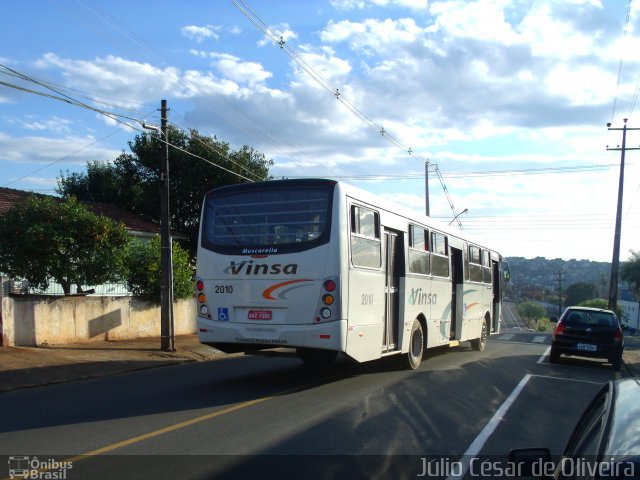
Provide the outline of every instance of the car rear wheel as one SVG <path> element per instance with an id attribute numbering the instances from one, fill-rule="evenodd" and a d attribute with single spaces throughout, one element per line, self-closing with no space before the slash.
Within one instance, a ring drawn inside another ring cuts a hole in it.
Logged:
<path id="1" fill-rule="evenodd" d="M 614 371 L 618 372 L 621 370 L 622 356 L 620 355 L 611 360 L 612 367 Z"/>

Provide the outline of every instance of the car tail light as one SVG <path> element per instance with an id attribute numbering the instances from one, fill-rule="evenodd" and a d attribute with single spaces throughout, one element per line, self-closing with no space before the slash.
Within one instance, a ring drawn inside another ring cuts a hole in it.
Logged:
<path id="1" fill-rule="evenodd" d="M 198 280 L 196 283 L 196 287 L 198 291 L 202 291 L 204 288 L 204 284 L 202 280 Z"/>
<path id="2" fill-rule="evenodd" d="M 619 329 L 617 329 L 614 335 L 614 341 L 618 342 L 622 342 L 623 338 L 623 334 L 621 330 Z"/>
<path id="3" fill-rule="evenodd" d="M 553 337 L 555 338 L 555 337 L 559 335 L 563 335 L 566 327 L 565 326 L 563 323 L 558 323 L 554 331 Z"/>

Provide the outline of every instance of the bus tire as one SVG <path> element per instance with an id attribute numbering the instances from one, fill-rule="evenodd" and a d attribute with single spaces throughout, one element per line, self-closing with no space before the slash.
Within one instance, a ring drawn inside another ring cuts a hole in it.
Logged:
<path id="1" fill-rule="evenodd" d="M 337 358 L 338 351 L 305 348 L 298 348 L 297 353 L 300 359 L 307 365 L 316 368 L 321 368 L 331 366 Z"/>
<path id="2" fill-rule="evenodd" d="M 415 319 L 412 326 L 409 343 L 409 350 L 406 355 L 404 363 L 406 368 L 414 370 L 420 366 L 424 352 L 424 335 L 423 328 L 419 320 Z"/>
<path id="3" fill-rule="evenodd" d="M 471 346 L 473 350 L 478 351 L 483 351 L 486 347 L 488 332 L 487 326 L 487 322 L 483 320 L 481 332 L 481 336 L 477 339 L 471 340 Z"/>

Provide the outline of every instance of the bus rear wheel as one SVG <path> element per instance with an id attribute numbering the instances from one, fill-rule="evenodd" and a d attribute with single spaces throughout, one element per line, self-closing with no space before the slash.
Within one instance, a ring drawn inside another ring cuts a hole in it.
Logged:
<path id="1" fill-rule="evenodd" d="M 475 339 L 471 341 L 471 346 L 473 350 L 478 351 L 484 351 L 485 347 L 486 347 L 488 331 L 487 326 L 487 322 L 483 322 L 482 327 L 481 334 L 480 338 Z"/>
<path id="2" fill-rule="evenodd" d="M 404 363 L 406 368 L 414 370 L 420 366 L 424 352 L 424 334 L 422 326 L 419 320 L 415 319 L 413 323 L 410 336 L 409 349 L 405 357 Z"/>
<path id="3" fill-rule="evenodd" d="M 331 366 L 337 358 L 338 351 L 305 348 L 298 348 L 297 353 L 299 357 L 305 364 L 315 368 L 321 368 Z"/>

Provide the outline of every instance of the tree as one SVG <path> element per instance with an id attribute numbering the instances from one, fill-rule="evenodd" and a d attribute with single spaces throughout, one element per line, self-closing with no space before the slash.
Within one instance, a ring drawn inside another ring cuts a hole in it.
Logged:
<path id="1" fill-rule="evenodd" d="M 585 282 L 579 282 L 568 286 L 565 292 L 566 296 L 566 306 L 578 305 L 581 302 L 593 298 L 595 294 L 597 289 L 595 285 L 591 283 Z"/>
<path id="2" fill-rule="evenodd" d="M 219 141 L 214 137 L 200 135 L 196 129 L 185 132 L 170 126 L 168 133 L 170 146 L 169 153 L 170 201 L 171 228 L 187 235 L 189 248 L 193 255 L 196 249 L 200 211 L 205 192 L 216 187 L 243 182 L 268 179 L 269 167 L 274 163 L 246 145 L 233 152 L 227 143 Z M 78 199 L 110 203 L 144 216 L 156 222 L 160 222 L 160 142 L 156 134 L 142 133 L 129 143 L 131 153 L 124 152 L 111 163 L 88 162 L 86 173 L 61 173 L 58 182 L 58 192 L 64 196 L 75 195 Z M 195 157 L 190 154 L 203 158 L 207 161 Z"/>
<path id="3" fill-rule="evenodd" d="M 593 298 L 595 299 L 590 299 L 579 303 L 578 305 L 581 306 L 600 309 L 607 310 L 609 309 L 608 304 L 608 300 L 600 298 Z M 620 320 L 626 319 L 624 315 L 620 306 L 616 305 L 615 313 Z"/>
<path id="4" fill-rule="evenodd" d="M 0 271 L 14 278 L 24 278 L 37 288 L 46 289 L 52 279 L 61 285 L 66 296 L 70 294 L 71 285 L 94 285 L 119 280 L 124 272 L 124 254 L 130 238 L 123 226 L 108 218 L 97 215 L 71 197 L 65 201 L 45 196 L 31 196 L 23 203 L 14 205 L 0 220 Z"/>
<path id="5" fill-rule="evenodd" d="M 640 251 L 631 251 L 631 255 L 630 259 L 623 263 L 620 272 L 621 279 L 629 284 L 635 293 L 636 297 L 640 297 Z"/>
<path id="6" fill-rule="evenodd" d="M 530 301 L 526 301 L 518 305 L 518 312 L 523 319 L 528 323 L 533 320 L 534 321 L 545 317 L 546 311 L 544 307 L 539 304 L 535 302 Z"/>
<path id="7" fill-rule="evenodd" d="M 154 237 L 147 243 L 136 241 L 132 242 L 128 250 L 126 263 L 128 272 L 126 276 L 129 290 L 136 296 L 159 304 L 161 299 L 161 246 L 160 237 Z M 173 290 L 175 299 L 185 299 L 192 298 L 194 294 L 194 284 L 193 280 L 194 268 L 190 260 L 189 253 L 174 242 L 173 247 Z"/>

